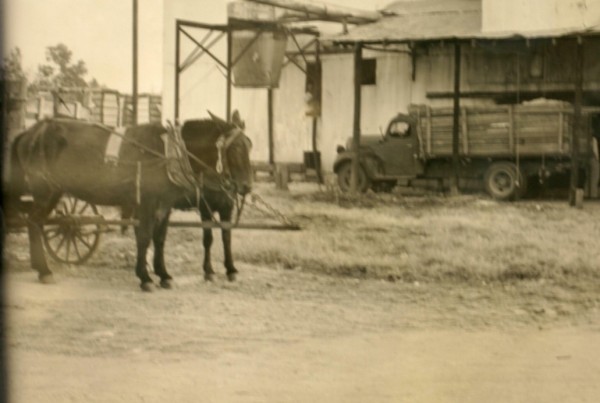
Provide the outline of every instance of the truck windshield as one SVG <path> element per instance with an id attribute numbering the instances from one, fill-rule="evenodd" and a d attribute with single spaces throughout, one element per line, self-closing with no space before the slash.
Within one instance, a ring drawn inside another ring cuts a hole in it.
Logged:
<path id="1" fill-rule="evenodd" d="M 406 137 L 410 136 L 410 127 L 409 123 L 401 121 L 396 121 L 398 122 L 393 122 L 390 126 L 389 134 L 393 137 Z"/>

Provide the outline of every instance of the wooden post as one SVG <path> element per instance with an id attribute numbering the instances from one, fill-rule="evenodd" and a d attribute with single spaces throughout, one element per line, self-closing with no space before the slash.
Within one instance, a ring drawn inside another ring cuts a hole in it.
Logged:
<path id="1" fill-rule="evenodd" d="M 232 35 L 231 22 L 227 25 L 229 25 L 227 32 L 227 75 L 226 79 L 227 83 L 226 96 L 226 118 L 227 122 L 231 122 L 232 88 Z"/>
<path id="2" fill-rule="evenodd" d="M 133 41 L 133 57 L 132 92 L 132 122 L 133 125 L 137 124 L 138 110 L 138 0 L 133 0 Z"/>
<path id="3" fill-rule="evenodd" d="M 274 128 L 273 121 L 274 117 L 273 106 L 273 89 L 269 87 L 267 91 L 268 99 L 268 134 L 269 156 L 269 163 L 272 167 L 275 161 L 274 148 L 274 133 L 273 126 Z"/>
<path id="4" fill-rule="evenodd" d="M 579 140 L 582 136 L 582 110 L 583 88 L 583 46 L 581 37 L 578 37 L 576 46 L 575 69 L 575 84 L 574 107 L 573 126 L 571 140 L 571 172 L 570 183 L 569 202 L 570 206 L 578 206 L 578 198 L 577 194 L 579 178 Z M 579 203 L 581 205 L 582 199 Z"/>
<path id="5" fill-rule="evenodd" d="M 351 185 L 351 192 L 356 193 L 358 189 L 359 152 L 360 147 L 361 113 L 361 88 L 362 66 L 362 43 L 356 42 L 354 45 L 354 95 L 353 128 L 353 151 L 352 162 Z"/>
<path id="6" fill-rule="evenodd" d="M 461 66 L 461 51 L 460 44 L 457 40 L 454 45 L 454 85 L 453 104 L 454 108 L 453 113 L 452 149 L 452 175 L 450 183 L 450 191 L 452 195 L 458 195 L 459 191 L 458 187 L 459 185 L 459 170 L 460 166 L 459 155 L 459 130 L 460 108 L 460 88 Z"/>
<path id="7" fill-rule="evenodd" d="M 179 64 L 180 60 L 180 23 L 177 19 L 176 24 L 176 35 L 175 63 L 175 75 L 174 104 L 174 116 L 175 124 L 178 124 L 179 116 L 179 107 L 180 85 L 180 68 Z"/>
<path id="8" fill-rule="evenodd" d="M 289 190 L 288 184 L 289 180 L 289 170 L 287 164 L 276 164 L 275 169 L 275 184 L 277 189 L 282 190 Z"/>
<path id="9" fill-rule="evenodd" d="M 318 147 L 317 140 L 317 122 L 318 116 L 320 116 L 321 101 L 320 98 L 318 103 L 319 111 L 319 115 L 314 114 L 312 118 L 312 142 L 313 160 L 315 165 L 315 169 L 318 183 L 322 184 L 324 183 L 320 164 L 320 158 L 318 161 L 317 158 Z M 315 61 L 317 74 L 318 84 L 315 89 L 315 92 L 319 94 L 321 93 L 321 88 L 322 76 L 320 54 L 320 43 L 317 37 L 315 48 Z"/>

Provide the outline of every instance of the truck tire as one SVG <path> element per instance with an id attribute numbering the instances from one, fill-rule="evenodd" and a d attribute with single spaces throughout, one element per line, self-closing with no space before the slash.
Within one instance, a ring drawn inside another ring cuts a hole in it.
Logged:
<path id="1" fill-rule="evenodd" d="M 338 168 L 337 172 L 338 184 L 342 192 L 350 192 L 351 188 L 352 162 L 345 162 Z M 362 193 L 367 191 L 370 186 L 370 181 L 363 167 L 359 165 L 358 170 L 358 177 L 357 190 Z"/>
<path id="2" fill-rule="evenodd" d="M 526 182 L 525 178 L 518 170 L 515 164 L 511 162 L 497 162 L 490 165 L 484 175 L 484 184 L 486 192 L 494 199 L 503 201 L 514 200 L 525 194 L 526 186 Z"/>

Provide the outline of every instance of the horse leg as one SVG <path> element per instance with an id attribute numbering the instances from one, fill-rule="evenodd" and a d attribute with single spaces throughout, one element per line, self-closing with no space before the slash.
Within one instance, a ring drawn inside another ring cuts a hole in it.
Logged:
<path id="1" fill-rule="evenodd" d="M 214 271 L 212 267 L 211 260 L 211 248 L 213 240 L 213 236 L 211 228 L 204 228 L 203 233 L 204 262 L 203 262 L 204 278 L 207 281 L 214 281 Z M 210 211 L 205 206 L 201 205 L 200 208 L 200 212 L 201 218 L 203 222 L 210 222 L 212 218 Z"/>
<path id="2" fill-rule="evenodd" d="M 167 272 L 164 260 L 164 245 L 166 240 L 170 211 L 166 210 L 163 217 L 159 219 L 159 221 L 155 226 L 153 235 L 154 255 L 153 265 L 155 274 L 161 278 L 160 284 L 162 288 L 168 289 L 172 288 L 172 278 Z"/>
<path id="3" fill-rule="evenodd" d="M 234 266 L 231 246 L 232 238 L 230 229 L 222 229 L 221 232 L 224 251 L 224 264 L 226 268 L 227 277 L 229 281 L 235 281 L 238 271 Z M 228 208 L 220 211 L 221 222 L 231 222 L 232 209 Z"/>
<path id="4" fill-rule="evenodd" d="M 125 205 L 121 207 L 121 218 L 122 220 L 126 220 L 131 219 L 134 215 L 135 207 L 130 205 Z M 121 233 L 122 235 L 126 234 L 128 229 L 128 225 L 121 225 Z"/>
<path id="5" fill-rule="evenodd" d="M 27 225 L 30 250 L 31 267 L 38 272 L 38 277 L 39 281 L 45 284 L 51 284 L 55 282 L 51 271 L 48 266 L 45 254 L 42 240 L 43 236 L 43 222 L 54 208 L 62 195 L 59 193 L 52 193 L 48 194 L 40 194 L 34 195 L 34 205 L 28 216 Z"/>
<path id="6" fill-rule="evenodd" d="M 147 207 L 138 209 L 138 224 L 135 228 L 136 243 L 137 249 L 137 256 L 135 272 L 141 282 L 140 286 L 142 290 L 148 292 L 153 291 L 154 285 L 147 269 L 146 260 L 147 250 L 150 244 L 153 232 L 154 224 L 154 218 Z"/>

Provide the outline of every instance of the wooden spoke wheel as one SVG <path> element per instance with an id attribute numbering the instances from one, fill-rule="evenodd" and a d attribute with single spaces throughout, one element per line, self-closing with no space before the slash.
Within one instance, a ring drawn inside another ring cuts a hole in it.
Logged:
<path id="1" fill-rule="evenodd" d="M 44 225 L 44 241 L 46 252 L 55 260 L 62 263 L 75 264 L 83 264 L 91 257 L 99 245 L 101 232 L 103 232 L 102 224 L 89 220 L 95 217 L 100 217 L 96 206 L 69 196 L 62 198 L 49 219 L 49 223 Z"/>

